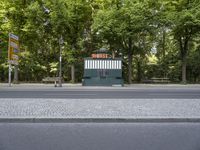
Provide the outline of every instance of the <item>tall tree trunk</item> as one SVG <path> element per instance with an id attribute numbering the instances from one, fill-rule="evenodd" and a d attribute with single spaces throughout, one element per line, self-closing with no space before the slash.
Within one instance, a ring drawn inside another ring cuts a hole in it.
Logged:
<path id="1" fill-rule="evenodd" d="M 140 82 L 141 82 L 141 64 L 139 63 L 141 63 L 138 59 L 137 61 L 137 81 Z"/>
<path id="2" fill-rule="evenodd" d="M 186 84 L 187 80 L 186 79 L 186 68 L 187 64 L 186 60 L 186 56 L 185 55 L 182 59 L 182 83 L 185 84 Z"/>
<path id="3" fill-rule="evenodd" d="M 129 84 L 132 84 L 132 61 L 133 57 L 132 54 L 129 53 L 128 58 L 128 80 Z"/>
<path id="4" fill-rule="evenodd" d="M 166 43 L 165 45 L 166 41 L 166 31 L 164 27 L 163 26 L 162 40 L 162 59 L 166 60 L 165 59 L 166 52 L 165 48 L 166 49 L 165 47 Z M 163 76 L 166 77 L 167 77 L 167 67 L 168 69 L 167 65 L 164 65 L 164 69 Z"/>
<path id="5" fill-rule="evenodd" d="M 75 83 L 75 67 L 73 63 L 71 66 L 71 82 L 74 83 Z"/>
<path id="6" fill-rule="evenodd" d="M 133 58 L 132 45 L 132 38 L 129 38 L 129 42 L 128 46 L 129 44 L 128 57 L 128 83 L 131 84 L 132 84 L 132 64 Z"/>
<path id="7" fill-rule="evenodd" d="M 182 83 L 185 84 L 187 83 L 186 75 L 187 71 L 186 73 L 187 68 L 186 70 L 187 64 L 187 60 L 188 46 L 189 38 L 186 37 L 185 39 L 180 38 L 180 43 L 181 55 L 182 69 Z"/>
<path id="8" fill-rule="evenodd" d="M 166 36 L 166 32 L 164 27 L 163 29 L 162 42 L 162 49 L 163 57 L 165 57 L 166 51 L 165 53 L 165 48 Z"/>

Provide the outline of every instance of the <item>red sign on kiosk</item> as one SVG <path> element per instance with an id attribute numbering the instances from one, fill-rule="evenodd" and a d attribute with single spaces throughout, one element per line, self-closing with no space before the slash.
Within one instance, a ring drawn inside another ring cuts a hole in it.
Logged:
<path id="1" fill-rule="evenodd" d="M 102 53 L 98 54 L 92 54 L 92 56 L 90 57 L 95 58 L 104 58 L 102 59 L 107 58 L 108 58 L 108 54 Z"/>

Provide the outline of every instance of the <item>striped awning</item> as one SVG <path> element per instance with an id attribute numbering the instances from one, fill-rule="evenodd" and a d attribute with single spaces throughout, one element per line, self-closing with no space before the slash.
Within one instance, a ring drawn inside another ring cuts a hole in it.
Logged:
<path id="1" fill-rule="evenodd" d="M 88 60 L 90 59 L 84 61 L 84 69 L 122 69 L 122 61 L 120 60 Z"/>

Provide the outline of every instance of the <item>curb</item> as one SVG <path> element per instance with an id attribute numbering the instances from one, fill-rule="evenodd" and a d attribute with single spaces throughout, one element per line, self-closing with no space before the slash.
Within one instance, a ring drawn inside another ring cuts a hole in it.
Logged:
<path id="1" fill-rule="evenodd" d="M 200 123 L 200 118 L 0 118 L 0 123 Z"/>

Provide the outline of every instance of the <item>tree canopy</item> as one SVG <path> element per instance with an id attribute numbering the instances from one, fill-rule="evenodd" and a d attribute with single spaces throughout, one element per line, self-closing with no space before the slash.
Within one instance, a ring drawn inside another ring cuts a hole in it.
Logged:
<path id="1" fill-rule="evenodd" d="M 63 59 L 63 76 L 66 82 L 81 82 L 83 71 L 83 63 L 84 57 L 88 57 L 98 49 L 104 47 L 108 49 L 109 53 L 117 57 L 121 57 L 123 61 L 123 74 L 125 81 L 129 83 L 146 81 L 154 77 L 168 78 L 173 82 L 187 82 L 196 83 L 200 82 L 200 47 L 199 43 L 200 23 L 200 2 L 196 0 L 55 0 L 1 0 L 0 5 L 0 78 L 1 82 L 7 82 L 8 70 L 7 55 L 8 57 L 8 34 L 11 33 L 18 35 L 20 39 L 19 79 L 22 82 L 40 82 L 46 76 L 58 76 L 59 50 L 61 45 Z M 62 36 L 64 43 L 60 45 L 59 41 Z"/>

